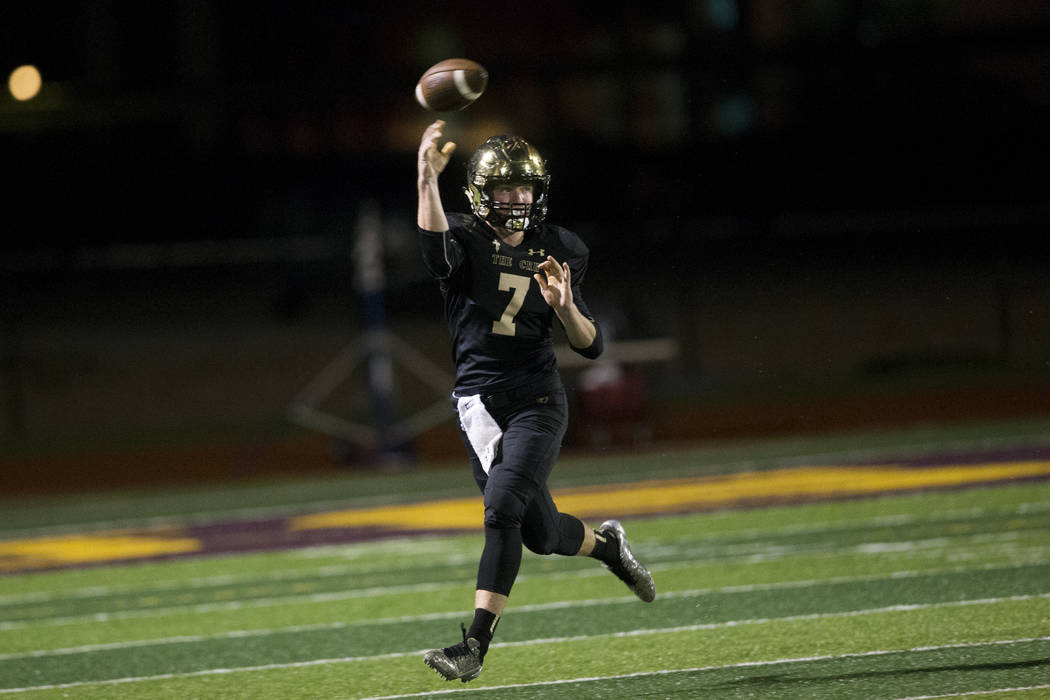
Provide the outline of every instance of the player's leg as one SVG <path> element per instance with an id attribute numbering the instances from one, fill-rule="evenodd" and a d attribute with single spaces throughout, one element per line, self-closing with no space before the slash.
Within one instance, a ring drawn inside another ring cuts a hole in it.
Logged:
<path id="1" fill-rule="evenodd" d="M 448 647 L 428 650 L 424 654 L 424 662 L 448 680 L 471 681 L 480 674 L 484 655 L 487 650 L 487 644 L 482 649 L 482 641 L 486 636 L 490 640 L 507 599 L 506 595 L 478 588 L 475 593 L 474 614 L 470 633 L 463 627 L 463 641 Z M 488 476 L 460 424 L 459 433 L 472 466 L 473 478 L 484 495 L 488 484 Z M 482 561 L 497 559 L 501 556 L 494 551 L 495 543 L 489 544 L 486 529 L 486 546 L 482 553 Z M 479 570 L 490 567 L 479 563 Z M 485 631 L 487 635 L 480 633 L 479 628 Z"/>
<path id="2" fill-rule="evenodd" d="M 564 392 L 558 392 L 549 396 L 546 402 L 525 408 L 514 417 L 514 428 L 521 431 L 503 439 L 504 460 L 538 487 L 528 503 L 520 527 L 523 544 L 535 553 L 574 556 L 588 556 L 598 560 L 620 579 L 643 601 L 650 602 L 655 599 L 655 588 L 651 572 L 635 558 L 622 524 L 615 520 L 607 520 L 595 531 L 573 515 L 559 512 L 546 485 L 558 457 L 568 418 Z M 551 442 L 536 440 L 536 436 L 544 434 L 552 424 L 557 427 Z"/>
<path id="3" fill-rule="evenodd" d="M 478 575 L 478 589 L 508 596 L 520 566 L 522 543 L 522 526 L 530 506 L 541 491 L 559 450 L 567 419 L 565 406 L 548 404 L 516 411 L 509 419 L 505 427 L 498 459 L 492 466 L 484 485 L 485 524 L 485 543 Z"/>
<path id="4" fill-rule="evenodd" d="M 468 440 L 463 436 L 473 466 L 475 479 L 484 494 L 485 514 L 484 523 L 485 543 L 479 563 L 475 600 L 474 619 L 460 644 L 425 652 L 424 661 L 448 680 L 459 679 L 465 682 L 477 677 L 520 566 L 522 549 L 522 524 L 526 510 L 552 467 L 566 429 L 567 414 L 563 399 L 517 409 L 497 418 L 504 429 L 499 452 L 488 473 L 484 472 Z"/>
<path id="5" fill-rule="evenodd" d="M 643 601 L 650 602 L 655 598 L 655 587 L 651 573 L 634 555 L 622 525 L 616 520 L 607 520 L 595 531 L 573 515 L 559 512 L 547 488 L 543 487 L 529 505 L 521 528 L 524 545 L 534 552 L 540 554 L 559 554 L 569 556 L 587 556 L 598 560 L 619 578 Z"/>

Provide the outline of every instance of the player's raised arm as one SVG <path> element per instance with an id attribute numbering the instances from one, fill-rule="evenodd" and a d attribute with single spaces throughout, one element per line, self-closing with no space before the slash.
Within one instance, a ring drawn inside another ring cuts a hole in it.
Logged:
<path id="1" fill-rule="evenodd" d="M 457 146 L 454 142 L 447 142 L 438 150 L 438 144 L 442 137 L 445 124 L 444 120 L 437 120 L 427 127 L 421 139 L 417 164 L 418 172 L 417 182 L 418 198 L 417 225 L 426 231 L 443 232 L 450 228 L 442 204 L 438 184 L 438 177 L 448 164 L 451 155 Z"/>

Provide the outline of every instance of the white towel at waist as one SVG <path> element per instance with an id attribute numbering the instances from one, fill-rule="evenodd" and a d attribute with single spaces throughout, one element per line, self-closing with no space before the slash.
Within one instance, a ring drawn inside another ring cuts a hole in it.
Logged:
<path id="1" fill-rule="evenodd" d="M 460 424 L 466 434 L 471 445 L 481 462 L 483 470 L 488 474 L 497 451 L 502 434 L 501 430 L 484 405 L 479 395 L 458 397 L 457 406 Z"/>

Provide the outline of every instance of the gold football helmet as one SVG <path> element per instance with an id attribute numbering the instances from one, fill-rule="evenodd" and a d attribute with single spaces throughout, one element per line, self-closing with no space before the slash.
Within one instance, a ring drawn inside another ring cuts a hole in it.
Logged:
<path id="1" fill-rule="evenodd" d="M 475 152 L 468 163 L 467 184 L 464 190 L 475 215 L 496 227 L 514 231 L 524 230 L 541 222 L 547 213 L 547 198 L 550 176 L 545 162 L 537 150 L 525 140 L 517 136 L 498 135 L 488 138 Z M 492 194 L 493 187 L 498 184 L 520 185 L 530 183 L 533 187 L 533 200 L 531 204 L 494 202 Z"/>

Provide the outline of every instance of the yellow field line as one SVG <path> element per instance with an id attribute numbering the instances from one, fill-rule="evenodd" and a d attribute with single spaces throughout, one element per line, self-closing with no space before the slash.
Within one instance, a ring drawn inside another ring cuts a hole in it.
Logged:
<path id="1" fill-rule="evenodd" d="M 201 550 L 202 544 L 198 539 L 177 534 L 131 532 L 127 531 L 90 534 L 78 534 L 33 538 L 0 542 L 0 572 L 21 571 L 41 568 L 134 559 L 156 556 L 191 553 Z"/>
<path id="2" fill-rule="evenodd" d="M 835 497 L 964 485 L 1050 475 L 1050 461 L 1022 461 L 965 465 L 944 465 L 932 467 L 903 467 L 898 465 L 805 467 L 740 473 L 697 478 L 639 482 L 601 487 L 589 487 L 558 490 L 552 493 L 559 509 L 583 518 L 612 515 L 639 515 L 699 510 L 750 502 Z M 291 530 L 360 527 L 377 527 L 398 530 L 441 529 L 476 529 L 481 527 L 483 508 L 480 497 L 326 512 L 292 518 L 288 524 Z"/>
<path id="3" fill-rule="evenodd" d="M 998 482 L 1016 479 L 1050 476 L 1050 461 L 1035 460 L 964 465 L 941 465 L 929 467 L 905 467 L 897 465 L 801 467 L 683 479 L 664 480 L 556 490 L 553 494 L 559 509 L 586 518 L 614 515 L 623 517 L 652 514 L 695 511 L 741 504 L 826 498 Z M 164 530 L 129 530 L 0 541 L 0 572 L 22 571 L 57 566 L 131 560 L 164 555 L 187 554 L 202 551 L 206 544 L 175 527 Z M 484 516 L 481 495 L 477 497 L 325 512 L 289 518 L 287 528 L 291 532 L 338 528 L 376 528 L 388 531 L 437 530 L 479 530 Z"/>

